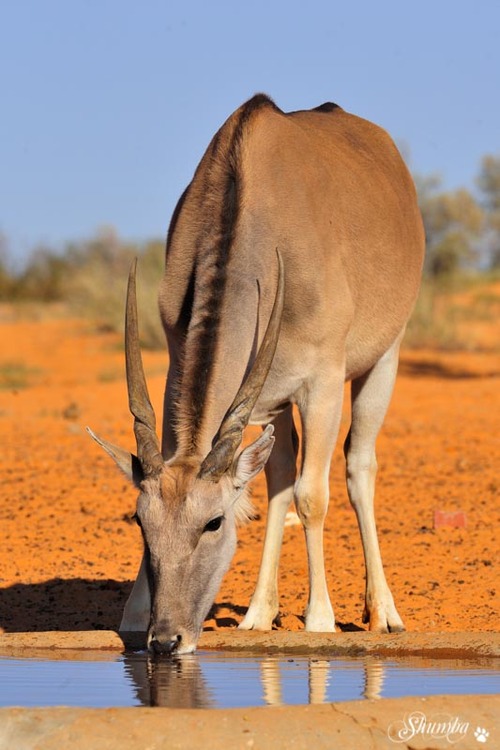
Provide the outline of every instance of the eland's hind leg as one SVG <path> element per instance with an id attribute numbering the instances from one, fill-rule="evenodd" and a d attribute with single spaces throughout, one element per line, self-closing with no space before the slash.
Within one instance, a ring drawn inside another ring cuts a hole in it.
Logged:
<path id="1" fill-rule="evenodd" d="M 277 578 L 279 559 L 281 549 L 285 516 L 293 497 L 293 489 L 296 472 L 296 460 L 298 441 L 292 414 L 292 407 L 290 406 L 274 420 L 275 430 L 275 444 L 265 467 L 269 501 L 265 538 L 257 585 L 247 612 L 239 627 L 245 629 L 270 630 L 277 615 L 279 606 Z"/>
<path id="2" fill-rule="evenodd" d="M 360 531 L 366 567 L 366 592 L 363 622 L 369 622 L 370 630 L 381 632 L 397 632 L 405 629 L 394 604 L 393 598 L 385 577 L 378 540 L 374 512 L 374 497 L 377 466 L 375 450 L 375 442 L 385 417 L 392 393 L 398 364 L 400 337 L 394 344 L 369 372 L 352 382 L 351 398 L 352 402 L 352 423 L 345 445 L 347 486 L 350 500 L 356 514 Z"/>

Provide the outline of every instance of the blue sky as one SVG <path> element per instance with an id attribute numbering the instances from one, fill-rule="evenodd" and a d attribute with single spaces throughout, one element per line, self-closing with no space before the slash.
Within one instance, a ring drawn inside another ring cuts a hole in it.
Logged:
<path id="1" fill-rule="evenodd" d="M 425 0 L 331 1 L 256 0 L 252 2 L 184 0 L 0 0 L 0 227 L 12 255 L 21 259 L 40 242 L 61 247 L 65 241 L 90 236 L 102 225 L 114 225 L 122 237 L 136 239 L 164 236 L 175 204 L 215 130 L 237 106 L 257 91 L 266 91 L 284 110 L 308 108 L 330 100 L 385 127 L 404 149 L 414 172 L 442 174 L 446 187 L 472 186 L 483 154 L 500 152 L 500 3 L 496 0 Z"/>

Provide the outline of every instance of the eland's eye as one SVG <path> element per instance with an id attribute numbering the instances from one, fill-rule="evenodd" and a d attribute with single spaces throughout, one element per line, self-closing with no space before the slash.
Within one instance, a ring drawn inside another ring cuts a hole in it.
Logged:
<path id="1" fill-rule="evenodd" d="M 142 525 L 138 515 L 136 511 L 132 516 L 132 520 L 134 520 L 139 527 L 140 528 L 142 528 Z"/>
<path id="2" fill-rule="evenodd" d="M 221 527 L 224 516 L 220 516 L 213 519 L 207 523 L 204 529 L 204 532 L 215 532 Z"/>

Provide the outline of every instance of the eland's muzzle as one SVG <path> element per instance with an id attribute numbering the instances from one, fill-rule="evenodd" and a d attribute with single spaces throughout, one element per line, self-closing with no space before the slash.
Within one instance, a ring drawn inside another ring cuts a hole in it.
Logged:
<path id="1" fill-rule="evenodd" d="M 158 635 L 151 631 L 148 638 L 148 649 L 155 654 L 165 654 L 170 655 L 177 651 L 182 641 L 182 636 L 178 634 L 172 637 L 170 636 L 164 636 Z"/>

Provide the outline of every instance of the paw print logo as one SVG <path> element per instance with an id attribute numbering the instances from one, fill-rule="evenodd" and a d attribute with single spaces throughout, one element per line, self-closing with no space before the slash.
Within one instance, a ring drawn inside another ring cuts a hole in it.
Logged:
<path id="1" fill-rule="evenodd" d="M 479 727 L 477 727 L 474 733 L 475 739 L 476 737 L 477 742 L 482 743 L 486 743 L 488 739 L 489 735 L 489 733 L 486 729 Z"/>

